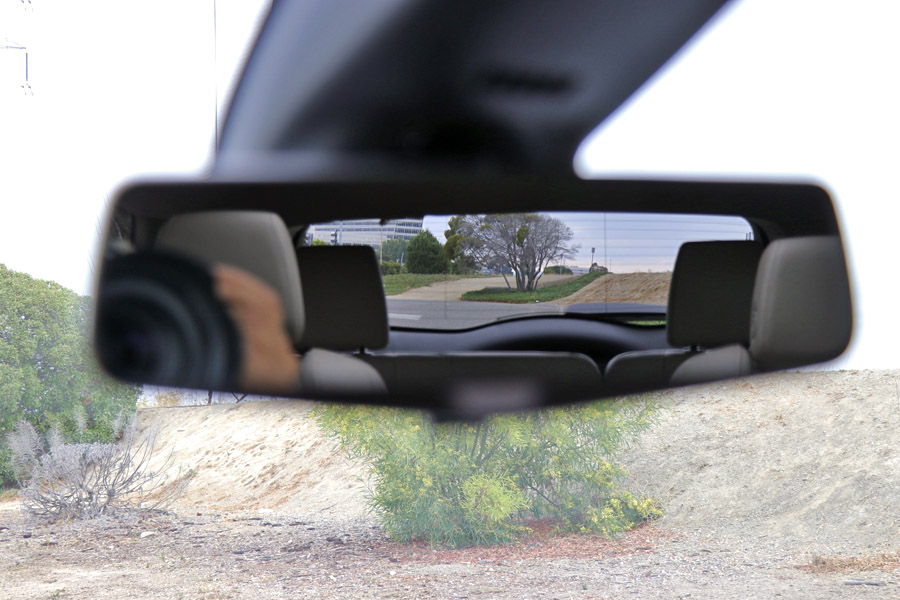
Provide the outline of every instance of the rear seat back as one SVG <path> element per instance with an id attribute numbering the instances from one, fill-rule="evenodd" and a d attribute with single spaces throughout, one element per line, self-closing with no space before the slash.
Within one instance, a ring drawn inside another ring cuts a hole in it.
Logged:
<path id="1" fill-rule="evenodd" d="M 308 335 L 303 344 L 336 350 L 378 349 L 387 344 L 388 328 L 386 303 L 374 251 L 368 246 L 352 247 L 303 247 L 296 252 L 303 285 Z M 401 353 L 361 353 L 357 356 L 376 369 L 386 383 L 389 391 L 404 394 L 415 394 L 449 380 L 470 379 L 525 379 L 538 380 L 551 388 L 575 383 L 591 389 L 595 385 L 599 391 L 602 374 L 594 361 L 582 354 L 558 352 L 405 352 Z"/>
<path id="2" fill-rule="evenodd" d="M 582 385 L 589 388 L 594 387 L 599 391 L 602 375 L 596 363 L 583 354 L 560 352 L 534 352 L 526 351 L 514 352 L 475 351 L 471 352 L 378 354 L 360 357 L 378 371 L 391 391 L 412 394 L 439 384 L 462 379 L 490 379 L 535 380 L 551 389 L 562 389 L 568 385 Z"/>
<path id="3" fill-rule="evenodd" d="M 672 349 L 626 352 L 615 357 L 606 365 L 605 384 L 612 390 L 632 391 L 636 389 L 653 389 L 669 385 L 674 374 L 684 362 L 707 349 L 733 344 L 749 344 L 751 306 L 757 269 L 762 251 L 761 243 L 745 241 L 686 242 L 679 250 L 671 280 L 667 313 L 667 340 Z"/>
<path id="4" fill-rule="evenodd" d="M 851 303 L 846 266 L 841 244 L 838 236 L 806 236 L 777 240 L 767 246 L 761 258 L 755 281 L 748 341 L 693 357 L 678 367 L 673 375 L 673 384 L 688 384 L 806 365 L 827 360 L 839 354 L 849 343 L 852 328 Z"/>
<path id="5" fill-rule="evenodd" d="M 297 262 L 303 285 L 304 306 L 309 317 L 300 343 L 302 348 L 323 347 L 335 350 L 379 349 L 387 345 L 389 328 L 384 291 L 375 253 L 369 246 L 344 246 L 324 247 L 302 247 L 296 251 Z"/>
<path id="6" fill-rule="evenodd" d="M 286 326 L 295 345 L 302 339 L 304 328 L 304 308 L 298 271 L 290 235 L 283 220 L 274 213 L 259 211 L 209 211 L 183 214 L 172 217 L 161 228 L 155 241 L 156 249 L 180 253 L 209 264 L 218 263 L 228 264 L 252 273 L 270 285 L 279 293 L 285 313 Z"/>
<path id="7" fill-rule="evenodd" d="M 775 241 L 767 248 L 760 265 L 753 302 L 749 350 L 755 364 L 762 371 L 784 369 L 823 361 L 837 356 L 849 343 L 852 330 L 852 307 L 844 253 L 838 236 L 806 236 Z"/>
<path id="8" fill-rule="evenodd" d="M 384 391 L 384 383 L 374 368 L 355 358 L 318 348 L 310 350 L 322 325 L 305 320 L 305 296 L 299 275 L 300 271 L 290 234 L 283 220 L 274 213 L 255 211 L 211 211 L 177 215 L 163 225 L 154 244 L 157 249 L 180 253 L 210 264 L 219 263 L 230 264 L 252 273 L 264 280 L 279 293 L 286 316 L 286 327 L 295 346 L 307 350 L 303 357 L 298 390 L 312 395 L 366 393 L 380 393 Z M 369 330 L 367 340 L 375 340 L 376 336 Z M 335 328 L 339 333 L 346 319 Z"/>

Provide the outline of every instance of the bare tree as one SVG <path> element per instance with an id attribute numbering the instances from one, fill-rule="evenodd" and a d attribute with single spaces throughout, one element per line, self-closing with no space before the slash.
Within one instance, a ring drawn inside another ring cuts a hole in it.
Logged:
<path id="1" fill-rule="evenodd" d="M 515 213 L 494 215 L 465 215 L 458 223 L 458 230 L 462 238 L 460 246 L 465 254 L 473 258 L 477 264 L 488 268 L 507 267 L 515 275 L 517 291 L 530 291 L 534 289 L 543 270 L 551 263 L 573 258 L 578 248 L 568 244 L 574 236 L 572 231 L 563 221 L 546 215 L 537 214 Z"/>

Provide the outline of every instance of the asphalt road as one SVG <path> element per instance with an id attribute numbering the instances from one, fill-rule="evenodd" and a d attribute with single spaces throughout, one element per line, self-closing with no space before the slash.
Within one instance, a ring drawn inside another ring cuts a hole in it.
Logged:
<path id="1" fill-rule="evenodd" d="M 499 318 L 515 315 L 562 314 L 564 309 L 554 304 L 516 304 L 481 302 L 431 300 L 415 300 L 397 299 L 389 297 L 387 301 L 389 322 L 392 327 L 407 327 L 437 329 L 458 329 L 476 326 L 492 322 Z"/>

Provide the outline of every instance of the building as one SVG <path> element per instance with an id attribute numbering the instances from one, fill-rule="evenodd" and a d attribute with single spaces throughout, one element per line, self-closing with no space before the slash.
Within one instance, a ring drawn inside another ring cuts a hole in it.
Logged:
<path id="1" fill-rule="evenodd" d="M 401 239 L 410 240 L 423 230 L 423 219 L 402 219 L 389 221 L 384 225 L 377 219 L 359 219 L 319 224 L 311 226 L 309 232 L 314 240 L 319 240 L 338 245 L 368 245 L 377 249 L 383 241 L 391 239 Z"/>

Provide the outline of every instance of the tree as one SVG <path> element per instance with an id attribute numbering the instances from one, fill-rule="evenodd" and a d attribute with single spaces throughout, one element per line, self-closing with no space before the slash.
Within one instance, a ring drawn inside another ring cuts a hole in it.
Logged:
<path id="1" fill-rule="evenodd" d="M 381 261 L 394 262 L 402 264 L 406 261 L 406 256 L 407 248 L 409 241 L 399 238 L 386 240 L 381 244 L 379 252 Z"/>
<path id="2" fill-rule="evenodd" d="M 450 265 L 441 245 L 431 232 L 424 230 L 409 241 L 407 248 L 407 268 L 409 273 L 429 274 L 436 273 L 447 273 L 450 269 Z"/>
<path id="3" fill-rule="evenodd" d="M 568 245 L 574 235 L 571 229 L 560 220 L 546 215 L 515 213 L 494 215 L 467 215 L 458 217 L 457 229 L 462 237 L 460 244 L 461 251 L 473 259 L 476 264 L 493 269 L 508 267 L 515 276 L 517 291 L 533 291 L 542 272 L 551 262 L 573 258 L 579 246 Z"/>
<path id="4" fill-rule="evenodd" d="M 66 439 L 77 439 L 83 442 L 108 442 L 117 434 L 115 424 L 120 414 L 130 415 L 135 412 L 138 389 L 112 380 L 103 373 L 94 361 L 88 342 L 90 300 L 53 282 L 39 280 L 0 265 L 0 439 L 21 420 L 28 420 L 41 435 L 56 427 Z M 13 483 L 8 448 L 0 449 L 0 484 Z"/>
<path id="5" fill-rule="evenodd" d="M 476 271 L 477 266 L 472 258 L 464 253 L 461 246 L 464 240 L 464 236 L 460 232 L 460 227 L 463 216 L 459 215 L 450 219 L 448 223 L 448 229 L 443 233 L 446 241 L 443 247 L 444 252 L 451 264 L 451 272 L 458 274 L 468 274 Z"/>

